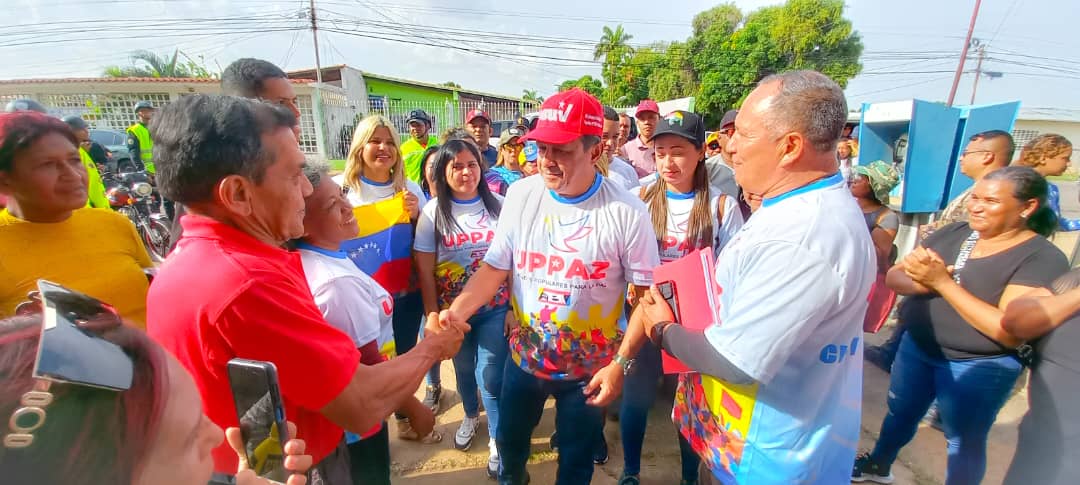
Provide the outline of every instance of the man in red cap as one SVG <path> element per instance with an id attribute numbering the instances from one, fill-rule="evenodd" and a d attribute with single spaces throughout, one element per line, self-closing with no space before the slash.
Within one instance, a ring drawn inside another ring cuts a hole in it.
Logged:
<path id="1" fill-rule="evenodd" d="M 636 124 L 638 129 L 638 136 L 624 145 L 623 149 L 631 165 L 633 165 L 639 177 L 644 177 L 656 171 L 653 148 L 650 141 L 660 118 L 659 107 L 655 101 L 647 99 L 640 102 L 635 111 Z"/>
<path id="2" fill-rule="evenodd" d="M 486 162 L 489 169 L 495 166 L 498 156 L 498 150 L 494 147 L 490 145 L 491 129 L 491 118 L 486 112 L 480 109 L 476 109 L 469 112 L 466 118 L 466 124 L 467 130 L 476 140 L 479 149 Z"/>
<path id="3" fill-rule="evenodd" d="M 612 393 L 614 386 L 604 379 L 602 386 L 588 387 L 589 379 L 603 368 L 617 379 L 633 370 L 633 361 L 616 356 L 624 336 L 617 326 L 628 283 L 642 295 L 652 282 L 652 269 L 659 264 L 656 240 L 645 205 L 632 193 L 600 175 L 593 166 L 602 153 L 603 109 L 596 98 L 577 88 L 548 98 L 541 107 L 537 128 L 523 137 L 538 143 L 540 176 L 526 178 L 510 186 L 501 212 L 513 216 L 501 218 L 483 263 L 448 310 L 443 311 L 438 324 L 428 325 L 427 333 L 458 326 L 486 304 L 508 279 L 511 283 L 513 308 L 519 324 L 509 335 L 510 352 L 499 396 L 500 426 L 495 440 L 502 459 L 499 483 L 519 485 L 528 481 L 525 465 L 530 453 L 532 432 L 539 421 L 548 395 L 556 397 L 556 431 L 559 436 L 559 466 L 556 484 L 589 484 L 593 471 L 593 453 L 602 429 L 601 409 L 590 405 Z"/>

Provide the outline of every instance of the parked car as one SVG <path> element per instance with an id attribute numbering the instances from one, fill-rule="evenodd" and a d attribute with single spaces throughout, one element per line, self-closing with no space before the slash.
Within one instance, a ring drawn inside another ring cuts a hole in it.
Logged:
<path id="1" fill-rule="evenodd" d="M 89 133 L 91 140 L 100 144 L 105 147 L 108 152 L 110 158 L 110 162 L 107 167 L 111 171 L 115 172 L 117 171 L 130 172 L 136 170 L 127 146 L 127 136 L 125 133 L 113 130 L 101 129 L 90 129 Z"/>

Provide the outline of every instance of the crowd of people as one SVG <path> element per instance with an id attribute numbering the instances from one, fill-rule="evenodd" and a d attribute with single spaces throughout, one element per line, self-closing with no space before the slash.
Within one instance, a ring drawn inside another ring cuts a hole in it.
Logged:
<path id="1" fill-rule="evenodd" d="M 22 108 L 0 115 L 0 193 L 8 199 L 0 220 L 0 415 L 11 416 L 0 466 L 12 483 L 261 483 L 246 460 L 226 366 L 235 357 L 275 363 L 291 440 L 283 446 L 290 484 L 388 484 L 391 480 L 390 434 L 426 446 L 445 441 L 434 425 L 444 405 L 440 362 L 451 359 L 465 417 L 450 440 L 454 448 L 468 452 L 487 431 L 487 476 L 505 485 L 528 484 L 533 435 L 550 397 L 555 401 L 556 484 L 586 484 L 608 456 L 604 414 L 617 412 L 624 460 L 620 485 L 639 485 L 649 411 L 663 393 L 664 353 L 692 369 L 677 375 L 671 416 L 678 433 L 682 484 L 891 483 L 891 466 L 932 407 L 948 441 L 947 484 L 980 483 L 985 472 L 988 432 L 1025 366 L 1031 369 L 1030 408 L 1006 483 L 1066 484 L 1080 473 L 1068 450 L 1079 446 L 1075 405 L 1080 366 L 1072 346 L 1080 336 L 1080 276 L 1047 237 L 1080 224 L 1060 215 L 1060 190 L 1044 178 L 1065 172 L 1073 146 L 1059 135 L 1043 135 L 1025 146 L 1013 164 L 1010 134 L 993 130 L 972 136 L 960 157 L 960 171 L 975 181 L 901 258 L 894 243 L 901 221 L 889 198 L 903 176 L 891 161 L 858 160 L 858 145 L 845 128 L 848 111 L 842 88 L 822 73 L 797 71 L 768 76 L 712 132 L 701 115 L 686 111 L 663 112 L 649 99 L 622 114 L 579 88 L 554 94 L 537 114 L 496 135 L 484 110 L 469 111 L 460 127 L 433 134 L 432 117 L 420 109 L 409 112 L 407 137 L 381 115 L 366 116 L 355 128 L 342 174 L 300 152 L 296 96 L 284 72 L 266 60 L 240 59 L 223 71 L 223 95 L 189 95 L 156 110 L 137 105 L 142 123 L 130 136 L 165 199 L 177 204 L 175 247 L 160 266 L 152 262 L 129 220 L 97 204 L 85 124 Z M 73 315 L 85 333 L 123 349 L 135 372 L 131 388 L 119 391 L 33 376 L 41 326 L 50 318 L 34 291 L 42 278 L 108 303 L 89 315 Z M 656 286 L 653 270 L 701 249 L 714 256 L 717 324 L 681 321 Z M 899 295 L 898 326 L 890 343 L 866 349 L 867 360 L 891 371 L 888 412 L 873 450 L 857 455 L 861 424 L 864 330 L 878 331 Z"/>

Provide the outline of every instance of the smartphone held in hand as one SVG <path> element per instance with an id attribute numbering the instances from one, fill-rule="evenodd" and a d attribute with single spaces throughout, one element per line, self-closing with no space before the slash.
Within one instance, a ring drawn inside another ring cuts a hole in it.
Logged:
<path id="1" fill-rule="evenodd" d="M 276 368 L 273 363 L 243 359 L 231 359 L 227 365 L 229 377 L 249 468 L 258 475 L 267 479 L 284 483 L 290 474 L 285 468 L 283 447 L 289 439 L 284 407 L 279 388 Z"/>

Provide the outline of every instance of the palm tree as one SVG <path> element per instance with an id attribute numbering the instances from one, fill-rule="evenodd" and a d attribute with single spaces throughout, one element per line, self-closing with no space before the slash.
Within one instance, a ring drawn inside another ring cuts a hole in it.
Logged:
<path id="1" fill-rule="evenodd" d="M 628 42 L 634 37 L 627 33 L 621 24 L 614 29 L 604 25 L 602 37 L 594 50 L 594 61 L 603 59 L 602 74 L 605 81 L 610 85 L 614 79 L 615 73 L 623 62 L 633 53 L 633 49 Z"/>
<path id="2" fill-rule="evenodd" d="M 537 91 L 533 90 L 523 90 L 522 100 L 528 103 L 532 103 L 538 105 L 543 103 L 544 97 L 538 95 Z"/>
<path id="3" fill-rule="evenodd" d="M 162 56 L 146 50 L 140 50 L 130 53 L 131 66 L 110 66 L 105 68 L 104 75 L 110 77 L 131 77 L 180 78 L 213 77 L 213 75 L 185 54 L 176 49 L 171 56 Z M 185 63 L 180 61 L 180 55 L 189 61 Z"/>

